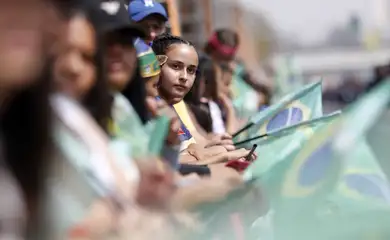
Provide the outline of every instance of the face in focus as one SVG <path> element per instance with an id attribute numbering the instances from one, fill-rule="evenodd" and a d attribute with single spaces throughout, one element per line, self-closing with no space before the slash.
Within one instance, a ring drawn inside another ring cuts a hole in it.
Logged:
<path id="1" fill-rule="evenodd" d="M 193 85 L 196 75 L 198 63 L 198 56 L 196 51 L 193 46 L 188 45 L 184 44 L 176 44 L 171 46 L 167 53 L 167 59 L 166 63 L 162 66 L 161 73 L 159 91 L 160 95 L 170 104 L 174 104 L 180 102 L 189 91 Z"/>
<path id="2" fill-rule="evenodd" d="M 69 22 L 67 31 L 60 44 L 60 49 L 54 67 L 54 77 L 57 85 L 57 89 L 62 92 L 75 99 L 80 100 L 85 96 L 95 83 L 96 75 L 96 67 L 94 61 L 94 57 L 96 53 L 95 31 L 92 26 L 84 16 L 80 15 L 75 15 Z"/>
<path id="3" fill-rule="evenodd" d="M 4 89 L 12 91 L 24 88 L 32 84 L 36 78 L 40 75 L 50 48 L 51 41 L 47 40 L 50 34 L 58 34 L 62 26 L 59 25 L 60 21 L 59 16 L 53 7 L 48 5 L 46 1 L 38 0 L 22 0 L 18 1 L 2 0 L 0 4 L 0 89 Z"/>
<path id="4" fill-rule="evenodd" d="M 128 38 L 125 42 L 123 36 L 113 33 L 108 36 L 107 45 L 108 43 L 107 51 L 105 55 L 107 67 L 108 75 L 108 80 L 111 88 L 117 91 L 123 90 L 130 82 L 135 72 L 137 64 L 137 60 L 136 51 L 133 45 L 133 40 Z"/>
<path id="5" fill-rule="evenodd" d="M 153 97 L 157 97 L 158 95 L 158 84 L 160 75 L 156 75 L 158 76 L 155 76 L 145 79 L 146 80 L 146 84 L 145 84 L 147 96 Z"/>
<path id="6" fill-rule="evenodd" d="M 165 33 L 166 29 L 165 21 L 161 16 L 157 15 L 151 15 L 138 22 L 138 24 L 146 31 L 147 35 L 147 38 L 143 40 L 148 44 L 151 42 L 158 36 L 164 33 Z"/>

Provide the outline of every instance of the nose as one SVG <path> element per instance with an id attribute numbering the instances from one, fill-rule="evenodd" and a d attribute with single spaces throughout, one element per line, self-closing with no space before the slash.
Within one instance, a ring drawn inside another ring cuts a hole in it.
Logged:
<path id="1" fill-rule="evenodd" d="M 150 30 L 149 33 L 149 40 L 152 41 L 157 37 L 157 32 L 153 30 Z"/>
<path id="2" fill-rule="evenodd" d="M 119 44 L 113 44 L 109 46 L 107 50 L 109 55 L 112 56 L 112 55 L 116 56 L 121 54 L 122 50 L 122 46 Z"/>
<path id="3" fill-rule="evenodd" d="M 82 67 L 83 63 L 81 59 L 81 56 L 79 56 L 76 54 L 71 54 L 65 58 L 65 67 L 63 73 L 66 78 L 70 80 L 76 80 L 77 78 L 80 74 Z"/>
<path id="4" fill-rule="evenodd" d="M 180 74 L 179 79 L 180 82 L 184 82 L 184 83 L 188 81 L 188 74 L 186 69 L 183 69 Z"/>

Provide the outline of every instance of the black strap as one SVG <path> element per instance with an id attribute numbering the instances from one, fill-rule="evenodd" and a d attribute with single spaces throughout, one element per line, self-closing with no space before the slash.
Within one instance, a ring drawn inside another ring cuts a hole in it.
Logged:
<path id="1" fill-rule="evenodd" d="M 192 173 L 195 173 L 201 176 L 209 176 L 211 175 L 211 171 L 210 171 L 209 167 L 200 165 L 182 164 L 181 164 L 179 168 L 179 172 L 183 175 L 188 175 Z"/>

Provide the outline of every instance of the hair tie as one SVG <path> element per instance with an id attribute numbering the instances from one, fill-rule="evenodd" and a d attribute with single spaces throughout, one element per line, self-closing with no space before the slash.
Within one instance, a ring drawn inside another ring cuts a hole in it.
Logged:
<path id="1" fill-rule="evenodd" d="M 214 33 L 209 40 L 208 43 L 209 44 L 215 48 L 215 49 L 221 53 L 226 56 L 232 56 L 236 54 L 237 48 L 238 47 L 231 47 L 227 45 L 221 43 L 217 36 L 217 33 Z"/>
<path id="2" fill-rule="evenodd" d="M 167 62 L 168 58 L 166 55 L 158 55 L 156 56 L 158 61 L 160 65 L 161 66 L 162 66 Z"/>

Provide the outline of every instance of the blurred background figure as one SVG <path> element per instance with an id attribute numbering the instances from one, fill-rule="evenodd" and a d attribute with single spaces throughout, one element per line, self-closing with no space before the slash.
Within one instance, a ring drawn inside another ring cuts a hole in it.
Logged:
<path id="1" fill-rule="evenodd" d="M 168 20 L 168 16 L 166 10 L 159 2 L 151 0 L 134 0 L 130 2 L 128 9 L 130 19 L 138 24 L 142 28 L 146 31 L 147 35 L 144 39 L 146 43 L 150 44 L 157 36 L 163 34 L 166 30 L 166 23 Z"/>

